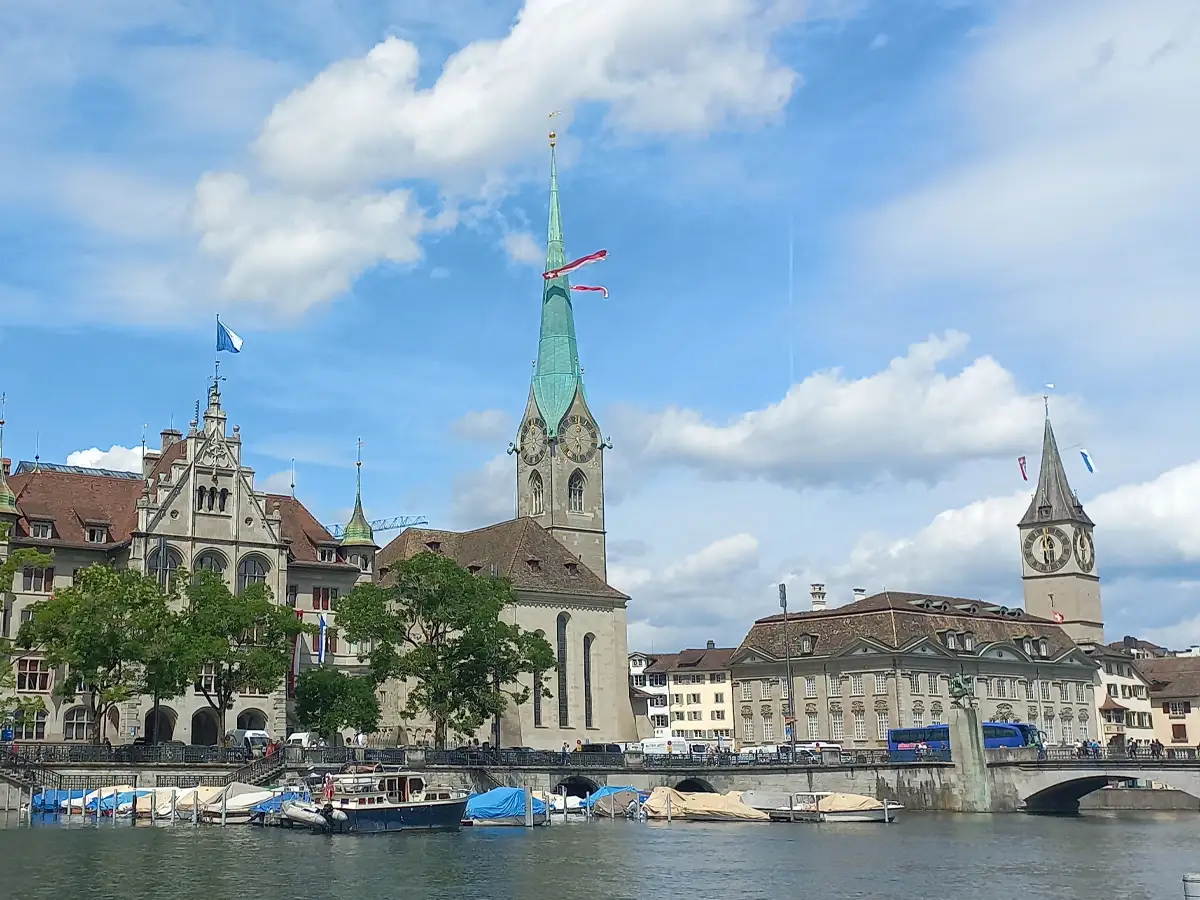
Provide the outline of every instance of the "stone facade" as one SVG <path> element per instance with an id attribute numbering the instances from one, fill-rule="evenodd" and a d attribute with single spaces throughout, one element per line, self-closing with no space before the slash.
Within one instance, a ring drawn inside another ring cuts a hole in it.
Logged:
<path id="1" fill-rule="evenodd" d="M 758 620 L 731 658 L 735 735 L 742 747 L 785 741 L 794 719 L 797 741 L 829 741 L 856 748 L 885 748 L 888 729 L 948 723 L 950 678 L 961 675 L 973 679 L 983 720 L 1034 722 L 1053 742 L 1095 736 L 1095 689 L 1097 665 L 1055 624 L 1012 610 L 963 598 L 885 592 L 833 609 L 789 614 L 786 628 L 781 614 Z M 795 699 L 786 699 L 786 639 L 790 643 Z"/>
<path id="2" fill-rule="evenodd" d="M 658 671 L 650 672 L 649 668 L 655 665 L 665 655 L 634 652 L 629 655 L 629 668 L 631 689 L 645 693 L 647 727 L 644 733 L 639 729 L 638 739 L 649 737 L 660 737 L 670 734 L 669 691 L 669 677 L 667 673 Z"/>
<path id="3" fill-rule="evenodd" d="M 1153 734 L 1168 750 L 1173 748 L 1192 749 L 1200 745 L 1200 657 L 1187 657 L 1142 658 L 1136 664 L 1139 673 L 1149 685 L 1151 705 L 1154 711 Z"/>
<path id="4" fill-rule="evenodd" d="M 729 664 L 734 648 L 716 648 L 712 641 L 706 649 L 691 649 L 661 656 L 645 669 L 647 676 L 666 675 L 668 684 L 665 696 L 669 728 L 655 727 L 655 737 L 679 736 L 690 741 L 720 742 L 729 747 L 733 737 L 733 687 Z"/>
<path id="5" fill-rule="evenodd" d="M 1100 666 L 1098 673 L 1100 684 L 1096 692 L 1098 732 L 1094 737 L 1103 744 L 1119 746 L 1129 743 L 1141 746 L 1147 746 L 1155 737 L 1155 715 L 1149 683 L 1136 666 L 1133 658 L 1127 653 L 1099 646 L 1088 653 Z"/>

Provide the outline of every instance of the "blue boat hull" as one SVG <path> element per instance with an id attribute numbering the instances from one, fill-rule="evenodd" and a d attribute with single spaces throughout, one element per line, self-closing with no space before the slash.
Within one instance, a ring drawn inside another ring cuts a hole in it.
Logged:
<path id="1" fill-rule="evenodd" d="M 345 807 L 346 822 L 332 822 L 331 833 L 353 833 L 362 834 L 404 831 L 459 831 L 466 807 L 466 798 L 455 801 L 442 801 L 425 804 L 415 804 L 410 806 L 361 808 Z"/>

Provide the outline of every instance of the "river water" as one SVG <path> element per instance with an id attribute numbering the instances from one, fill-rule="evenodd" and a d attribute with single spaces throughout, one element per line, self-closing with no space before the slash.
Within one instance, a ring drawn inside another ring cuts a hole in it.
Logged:
<path id="1" fill-rule="evenodd" d="M 151 826 L 19 823 L 16 815 L 0 813 L 0 898 L 112 898 L 116 900 L 292 900 L 296 898 L 478 900 L 693 900 L 886 898 L 890 900 L 993 897 L 1007 900 L 1181 898 L 1183 872 L 1200 869 L 1200 816 L 1194 813 L 1090 814 L 1072 818 L 996 815 L 906 814 L 897 825 L 580 822 L 529 831 L 518 828 L 470 828 L 454 834 L 325 837 L 304 832 L 243 826 Z"/>

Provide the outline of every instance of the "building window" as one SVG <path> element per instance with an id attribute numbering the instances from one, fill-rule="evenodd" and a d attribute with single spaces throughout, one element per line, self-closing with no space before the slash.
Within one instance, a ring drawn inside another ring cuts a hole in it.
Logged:
<path id="1" fill-rule="evenodd" d="M 654 687 L 665 687 L 667 684 L 667 676 L 664 674 L 651 674 L 649 677 L 649 686 Z"/>
<path id="2" fill-rule="evenodd" d="M 81 706 L 70 709 L 64 717 L 64 741 L 90 741 L 92 721 L 89 709 Z"/>
<path id="3" fill-rule="evenodd" d="M 334 603 L 338 596 L 338 589 L 329 587 L 313 587 L 312 608 L 316 610 L 328 611 L 332 609 Z"/>
<path id="4" fill-rule="evenodd" d="M 817 681 L 815 676 L 805 676 L 805 697 L 810 698 L 815 698 L 817 695 Z"/>
<path id="5" fill-rule="evenodd" d="M 560 728 L 569 727 L 568 679 L 568 658 L 567 654 L 568 642 L 568 630 L 569 614 L 563 611 L 557 618 L 557 662 L 558 724 Z"/>
<path id="6" fill-rule="evenodd" d="M 701 693 L 690 693 L 686 695 L 686 705 L 699 705 L 701 702 Z"/>
<path id="7" fill-rule="evenodd" d="M 831 713 L 830 717 L 831 723 L 831 741 L 837 742 L 844 740 L 844 718 L 842 713 Z"/>
<path id="8" fill-rule="evenodd" d="M 910 693 L 917 694 L 921 692 L 921 681 L 920 674 L 916 673 L 910 673 L 908 677 L 910 686 Z"/>
<path id="9" fill-rule="evenodd" d="M 726 683 L 726 673 L 721 672 L 719 673 L 710 673 L 709 678 L 710 683 Z"/>
<path id="10" fill-rule="evenodd" d="M 1188 743 L 1187 729 L 1185 724 L 1171 724 L 1172 735 L 1171 739 L 1173 743 Z"/>
<path id="11" fill-rule="evenodd" d="M 1072 722 L 1063 718 L 1061 721 L 1061 727 L 1062 743 L 1069 743 L 1073 741 L 1072 728 Z"/>
<path id="12" fill-rule="evenodd" d="M 529 475 L 529 484 L 531 503 L 531 515 L 536 516 L 544 514 L 544 490 L 543 479 L 539 472 L 535 470 Z"/>
<path id="13" fill-rule="evenodd" d="M 747 743 L 753 743 L 754 739 L 754 729 L 752 716 L 744 716 L 742 720 L 742 740 Z"/>
<path id="14" fill-rule="evenodd" d="M 876 673 L 874 676 L 874 693 L 878 695 L 885 695 L 887 692 L 887 676 L 882 673 Z"/>
<path id="15" fill-rule="evenodd" d="M 856 674 L 851 675 L 851 696 L 862 696 L 864 693 L 864 680 L 862 675 Z"/>
<path id="16" fill-rule="evenodd" d="M 703 721 L 703 712 L 698 710 L 693 711 L 687 711 L 686 718 L 689 721 Z"/>
<path id="17" fill-rule="evenodd" d="M 974 636 L 970 633 L 967 633 L 962 636 L 963 649 L 966 651 L 973 651 L 975 644 Z"/>
<path id="18" fill-rule="evenodd" d="M 1085 741 L 1090 740 L 1087 718 L 1081 717 L 1078 726 L 1078 735 L 1080 739 Z"/>
<path id="19" fill-rule="evenodd" d="M 212 550 L 206 550 L 196 557 L 194 564 L 196 570 L 207 570 L 218 574 L 222 573 L 226 567 L 226 561 L 222 554 Z"/>
<path id="20" fill-rule="evenodd" d="M 669 718 L 665 715 L 653 715 L 650 717 L 652 725 L 656 728 L 665 728 L 669 727 Z"/>
<path id="21" fill-rule="evenodd" d="M 35 593 L 49 593 L 53 591 L 54 575 L 54 567 L 40 568 L 25 567 L 23 571 L 22 585 L 23 591 Z"/>
<path id="22" fill-rule="evenodd" d="M 841 690 L 841 676 L 828 675 L 829 697 L 840 697 L 842 693 Z"/>
<path id="23" fill-rule="evenodd" d="M 774 739 L 773 728 L 773 719 L 766 719 L 763 723 L 763 740 L 768 743 Z"/>
<path id="24" fill-rule="evenodd" d="M 1048 647 L 1047 643 L 1045 639 L 1039 639 L 1038 644 L 1038 651 L 1040 656 L 1044 657 L 1048 657 Z"/>
<path id="25" fill-rule="evenodd" d="M 807 735 L 810 740 L 815 740 L 819 738 L 819 718 L 817 712 L 809 712 L 807 715 Z"/>
<path id="26" fill-rule="evenodd" d="M 1040 689 L 1040 697 L 1042 701 L 1049 701 L 1050 697 L 1050 684 L 1044 680 L 1039 683 Z"/>
<path id="27" fill-rule="evenodd" d="M 1191 705 L 1189 701 L 1171 701 L 1166 704 L 1166 711 L 1170 718 L 1179 718 L 1191 713 Z"/>
<path id="28" fill-rule="evenodd" d="M 586 480 L 582 472 L 577 469 L 571 476 L 568 483 L 568 501 L 569 511 L 579 513 L 584 512 L 584 492 Z"/>
<path id="29" fill-rule="evenodd" d="M 1035 687 L 1033 682 L 1025 682 L 1025 700 L 1035 700 Z"/>
<path id="30" fill-rule="evenodd" d="M 88 526 L 86 533 L 86 542 L 91 543 L 102 544 L 107 542 L 107 528 L 102 526 Z"/>
<path id="31" fill-rule="evenodd" d="M 214 666 L 210 664 L 205 664 L 194 685 L 196 693 L 207 693 L 211 694 L 215 692 L 215 670 Z"/>
<path id="32" fill-rule="evenodd" d="M 589 634 L 584 637 L 583 644 L 583 671 L 585 718 L 585 728 L 594 728 L 593 713 L 592 680 L 592 648 L 595 638 L 594 634 Z"/>
<path id="33" fill-rule="evenodd" d="M 927 676 L 928 694 L 936 696 L 939 692 L 939 676 L 935 673 L 929 673 Z"/>
<path id="34" fill-rule="evenodd" d="M 43 709 L 35 713 L 31 718 L 27 712 L 20 712 L 14 717 L 13 728 L 13 740 L 23 741 L 44 740 L 47 714 Z"/>
<path id="35" fill-rule="evenodd" d="M 327 562 L 331 563 L 337 561 L 337 552 L 335 547 L 319 547 L 317 553 L 319 562 Z"/>
<path id="36" fill-rule="evenodd" d="M 1069 702 L 1070 698 L 1070 684 L 1065 682 L 1059 684 L 1060 702 Z"/>
<path id="37" fill-rule="evenodd" d="M 768 679 L 762 679 L 760 682 L 760 696 L 762 700 L 770 700 L 773 696 L 773 692 L 772 681 Z"/>
<path id="38" fill-rule="evenodd" d="M 889 717 L 887 711 L 877 711 L 877 738 L 881 741 L 886 741 L 888 737 L 889 725 Z M 920 727 L 920 723 L 917 719 L 917 714 L 914 714 L 914 727 Z"/>
<path id="39" fill-rule="evenodd" d="M 1085 683 L 1076 683 L 1075 687 L 1076 689 L 1076 702 L 1081 703 L 1085 703 L 1086 687 Z M 1135 693 L 1135 697 L 1140 695 Z"/>
<path id="40" fill-rule="evenodd" d="M 781 692 L 781 699 L 786 700 L 790 699 L 790 694 L 789 685 L 786 678 L 780 680 Z"/>
<path id="41" fill-rule="evenodd" d="M 30 537 L 36 539 L 52 539 L 53 535 L 53 527 L 51 522 L 32 522 L 30 525 Z"/>
<path id="42" fill-rule="evenodd" d="M 723 692 L 714 692 L 714 703 L 719 704 L 724 704 L 724 696 Z"/>
<path id="43" fill-rule="evenodd" d="M 49 692 L 50 686 L 51 672 L 44 660 L 36 659 L 18 659 L 17 664 L 16 689 L 18 692 L 43 693 Z"/>
<path id="44" fill-rule="evenodd" d="M 855 710 L 852 714 L 853 719 L 854 741 L 865 741 L 867 737 L 865 718 L 865 712 L 860 710 Z"/>
<path id="45" fill-rule="evenodd" d="M 239 594 L 251 584 L 258 584 L 266 582 L 268 567 L 266 560 L 258 556 L 247 556 L 239 563 L 237 573 L 237 585 Z"/>
<path id="46" fill-rule="evenodd" d="M 725 710 L 711 710 L 710 713 L 710 719 L 718 721 L 723 721 L 725 718 Z"/>
<path id="47" fill-rule="evenodd" d="M 803 655 L 807 655 L 812 653 L 812 640 L 810 636 L 806 635 L 800 638 L 800 653 Z"/>
<path id="48" fill-rule="evenodd" d="M 683 711 L 672 711 L 672 721 L 683 721 L 685 717 Z"/>
<path id="49" fill-rule="evenodd" d="M 649 707 L 667 707 L 668 703 L 668 697 L 660 695 L 658 696 L 651 696 L 649 699 Z"/>
<path id="50" fill-rule="evenodd" d="M 635 687 L 644 688 L 646 685 L 647 678 L 645 674 L 638 674 L 633 676 L 633 683 Z"/>
<path id="51" fill-rule="evenodd" d="M 923 727 L 924 721 L 923 710 L 918 708 L 914 708 L 911 715 L 912 723 L 912 727 L 917 728 Z"/>
<path id="52" fill-rule="evenodd" d="M 750 701 L 753 699 L 752 692 L 752 682 L 746 681 L 740 682 L 741 698 L 742 701 Z"/>

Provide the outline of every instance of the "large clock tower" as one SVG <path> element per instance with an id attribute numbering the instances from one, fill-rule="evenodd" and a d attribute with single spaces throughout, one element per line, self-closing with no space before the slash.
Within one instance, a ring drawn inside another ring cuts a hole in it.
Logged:
<path id="1" fill-rule="evenodd" d="M 603 438 L 586 402 L 578 352 L 568 274 L 543 280 L 539 348 L 527 404 L 516 440 L 509 448 L 517 457 L 517 515 L 534 518 L 601 579 L 607 580 L 604 514 L 603 453 L 610 446 Z M 546 272 L 566 264 L 559 208 L 554 149 L 554 136 L 551 132 L 550 199 Z"/>
<path id="2" fill-rule="evenodd" d="M 1093 534 L 1094 524 L 1069 486 L 1050 421 L 1047 413 L 1037 486 L 1029 507 L 1019 523 L 1025 608 L 1031 614 L 1057 622 L 1079 645 L 1103 644 L 1103 623 L 1099 579 L 1096 573 Z"/>

